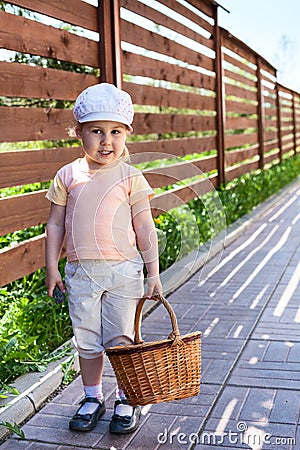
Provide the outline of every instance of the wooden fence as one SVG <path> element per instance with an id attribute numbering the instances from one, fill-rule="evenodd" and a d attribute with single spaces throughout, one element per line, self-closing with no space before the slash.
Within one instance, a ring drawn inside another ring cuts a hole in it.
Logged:
<path id="1" fill-rule="evenodd" d="M 265 167 L 297 152 L 300 128 L 300 98 L 298 93 L 278 84 L 276 80 L 276 69 L 258 54 L 218 25 L 218 4 L 210 0 L 190 0 L 184 3 L 174 0 L 99 0 L 97 7 L 79 0 L 38 0 L 16 0 L 0 12 L 0 42 L 1 46 L 0 77 L 0 107 L 1 143 L 10 143 L 9 148 L 0 143 L 1 188 L 49 181 L 60 167 L 82 154 L 82 148 L 69 145 L 66 130 L 72 120 L 71 104 L 83 89 L 100 81 L 107 81 L 122 87 L 131 94 L 135 105 L 134 134 L 138 139 L 130 143 L 129 148 L 135 162 L 189 155 L 193 156 L 190 162 L 179 161 L 158 169 L 146 169 L 144 173 L 154 188 L 176 183 L 180 180 L 188 180 L 186 184 L 158 194 L 152 201 L 153 215 L 159 214 L 252 170 Z M 49 210 L 44 190 L 0 199 L 0 230 L 1 236 L 46 222 Z M 1 286 L 44 267 L 44 234 L 11 247 L 2 249 L 0 253 Z M 192 179 L 196 172 L 206 174 Z"/>

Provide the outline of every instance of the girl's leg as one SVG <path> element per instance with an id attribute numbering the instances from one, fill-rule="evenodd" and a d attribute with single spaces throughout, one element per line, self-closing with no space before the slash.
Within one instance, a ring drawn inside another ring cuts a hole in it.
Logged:
<path id="1" fill-rule="evenodd" d="M 104 362 L 104 354 L 94 359 L 87 359 L 79 357 L 82 378 L 85 396 L 81 406 L 71 420 L 69 424 L 70 429 L 80 431 L 92 430 L 96 426 L 97 422 L 105 412 L 105 408 L 104 397 L 102 391 L 102 377 Z"/>
<path id="2" fill-rule="evenodd" d="M 104 400 L 102 389 L 102 376 L 104 364 L 104 357 L 103 353 L 100 357 L 93 359 L 88 359 L 80 357 L 79 358 L 82 380 L 85 394 L 85 398 L 96 398 L 100 401 Z M 97 403 L 91 403 L 87 402 L 89 403 L 84 403 L 77 413 L 80 414 L 91 414 L 97 409 L 98 405 Z"/>
<path id="3" fill-rule="evenodd" d="M 104 356 L 103 354 L 97 358 L 93 359 L 88 359 L 80 357 L 79 358 L 82 380 L 84 386 L 93 386 L 102 383 L 102 378 L 104 363 Z"/>

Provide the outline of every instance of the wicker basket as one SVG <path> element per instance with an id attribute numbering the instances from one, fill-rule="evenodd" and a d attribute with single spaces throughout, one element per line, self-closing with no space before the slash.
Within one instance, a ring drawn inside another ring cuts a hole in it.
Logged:
<path id="1" fill-rule="evenodd" d="M 129 402 L 133 406 L 139 405 L 143 406 L 149 404 L 171 401 L 198 395 L 200 390 L 201 349 L 200 344 L 201 332 L 197 331 L 180 337 L 180 335 L 175 314 L 172 308 L 166 299 L 160 296 L 153 298 L 161 301 L 166 308 L 170 316 L 173 330 L 167 339 L 159 341 L 145 342 L 141 339 L 140 330 L 142 309 L 146 298 L 142 298 L 138 305 L 135 320 L 135 344 L 107 348 L 106 353 L 114 370 L 119 385 L 124 391 Z"/>

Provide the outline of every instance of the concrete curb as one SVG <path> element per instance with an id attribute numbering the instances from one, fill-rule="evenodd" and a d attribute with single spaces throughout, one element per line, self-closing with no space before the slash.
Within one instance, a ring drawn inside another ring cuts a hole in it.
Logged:
<path id="1" fill-rule="evenodd" d="M 205 264 L 238 238 L 255 222 L 259 220 L 280 200 L 290 195 L 293 190 L 298 189 L 299 183 L 299 177 L 297 180 L 283 189 L 278 194 L 274 195 L 254 209 L 251 213 L 244 216 L 228 228 L 226 236 L 222 233 L 212 240 L 209 249 L 205 246 L 200 247 L 197 251 L 193 252 L 174 264 L 171 269 L 164 272 L 161 276 L 165 295 L 169 294 L 177 289 L 183 284 Z M 19 395 L 0 401 L 0 422 L 6 422 L 20 424 L 34 414 L 42 405 L 51 394 L 60 386 L 64 376 L 63 372 L 62 363 L 69 362 L 74 358 L 74 369 L 79 372 L 78 356 L 74 350 L 70 355 L 66 356 L 60 360 L 49 364 L 48 368 L 45 372 L 41 373 L 36 372 L 24 375 L 17 379 L 14 385 L 20 393 Z M 143 314 L 150 312 L 157 303 L 154 301 L 150 300 L 145 303 Z M 10 433 L 6 427 L 0 425 L 0 441 L 4 440 Z"/>

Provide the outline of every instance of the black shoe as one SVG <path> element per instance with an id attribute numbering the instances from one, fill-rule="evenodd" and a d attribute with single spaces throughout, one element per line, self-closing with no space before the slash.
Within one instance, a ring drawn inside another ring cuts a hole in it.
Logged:
<path id="1" fill-rule="evenodd" d="M 131 416 L 121 416 L 115 413 L 112 417 L 109 428 L 111 433 L 120 434 L 124 434 L 131 433 L 137 429 L 139 425 L 141 413 L 141 409 L 139 405 L 133 408 L 133 412 Z M 119 404 L 124 404 L 128 405 L 127 400 L 124 399 L 120 400 L 116 400 L 114 406 L 114 412 Z"/>
<path id="2" fill-rule="evenodd" d="M 69 427 L 71 430 L 82 431 L 89 431 L 95 428 L 98 420 L 102 417 L 106 410 L 104 402 L 92 397 L 85 397 L 80 403 L 82 406 L 86 403 L 98 403 L 98 406 L 94 412 L 90 414 L 81 414 L 79 413 L 81 406 L 77 411 L 69 423 Z"/>

